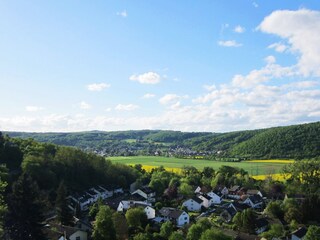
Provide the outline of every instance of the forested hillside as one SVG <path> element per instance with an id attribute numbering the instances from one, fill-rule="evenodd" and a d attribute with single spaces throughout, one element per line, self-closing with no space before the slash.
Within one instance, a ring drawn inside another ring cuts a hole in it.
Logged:
<path id="1" fill-rule="evenodd" d="M 54 143 L 61 145 L 74 146 L 79 148 L 97 152 L 107 156 L 126 155 L 154 155 L 157 151 L 157 154 L 164 155 L 194 156 L 199 154 L 208 158 L 221 157 L 230 157 L 242 159 L 247 159 L 258 158 L 262 159 L 279 158 L 310 158 L 320 156 L 320 122 L 313 123 L 264 129 L 222 133 L 203 133 L 172 131 L 150 130 L 106 132 L 98 131 L 71 133 L 29 133 L 9 132 L 5 133 L 12 137 L 29 138 L 33 138 L 38 141 Z"/>

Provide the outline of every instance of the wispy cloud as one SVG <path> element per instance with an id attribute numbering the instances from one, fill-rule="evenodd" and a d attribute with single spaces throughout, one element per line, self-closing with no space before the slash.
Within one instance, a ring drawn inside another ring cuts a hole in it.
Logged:
<path id="1" fill-rule="evenodd" d="M 115 108 L 115 110 L 122 111 L 132 111 L 138 109 L 139 107 L 138 105 L 130 104 L 125 105 L 123 104 L 118 104 Z"/>
<path id="2" fill-rule="evenodd" d="M 122 17 L 126 18 L 128 15 L 126 10 L 124 10 L 120 12 L 117 12 L 117 15 Z"/>
<path id="3" fill-rule="evenodd" d="M 234 32 L 239 33 L 244 33 L 245 32 L 245 28 L 239 25 L 238 25 L 234 28 Z"/>
<path id="4" fill-rule="evenodd" d="M 90 91 L 102 91 L 103 89 L 110 88 L 111 86 L 110 84 L 102 83 L 95 83 L 87 85 L 87 89 Z"/>
<path id="5" fill-rule="evenodd" d="M 260 7 L 259 6 L 256 2 L 253 2 L 252 5 L 256 8 Z"/>
<path id="6" fill-rule="evenodd" d="M 83 100 L 80 104 L 80 108 L 86 110 L 91 109 L 92 106 L 86 102 L 84 101 Z"/>
<path id="7" fill-rule="evenodd" d="M 226 41 L 218 41 L 218 45 L 225 47 L 241 47 L 242 45 L 242 44 L 237 42 L 234 40 L 228 40 Z"/>
<path id="8" fill-rule="evenodd" d="M 143 99 L 148 99 L 153 98 L 157 95 L 154 94 L 148 93 L 142 96 Z"/>
<path id="9" fill-rule="evenodd" d="M 44 110 L 44 108 L 43 107 L 35 106 L 26 106 L 25 109 L 27 112 L 36 112 Z"/>
<path id="10" fill-rule="evenodd" d="M 136 74 L 130 76 L 129 79 L 132 81 L 136 81 L 142 84 L 156 84 L 160 82 L 161 80 L 161 79 L 160 75 L 155 72 L 149 72 L 138 75 L 134 75 Z"/>

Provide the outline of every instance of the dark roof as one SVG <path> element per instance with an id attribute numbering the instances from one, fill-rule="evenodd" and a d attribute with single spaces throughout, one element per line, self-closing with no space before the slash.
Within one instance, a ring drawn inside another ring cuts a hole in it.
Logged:
<path id="1" fill-rule="evenodd" d="M 137 193 L 135 193 L 129 196 L 128 197 L 129 200 L 140 201 L 145 201 L 146 199 Z"/>
<path id="2" fill-rule="evenodd" d="M 165 207 L 164 207 L 159 211 L 162 216 L 176 219 L 179 218 L 180 215 L 183 214 L 184 211 L 173 208 Z"/>
<path id="3" fill-rule="evenodd" d="M 193 197 L 192 200 L 200 204 L 204 201 L 203 200 L 197 197 Z"/>
<path id="4" fill-rule="evenodd" d="M 208 200 L 211 200 L 213 198 L 211 197 L 210 196 L 206 194 L 202 194 L 202 196 Z"/>
<path id="5" fill-rule="evenodd" d="M 236 215 L 237 211 L 232 207 L 229 207 L 225 209 L 231 216 L 232 217 Z"/>
<path id="6" fill-rule="evenodd" d="M 307 232 L 307 228 L 303 227 L 300 227 L 300 228 L 292 233 L 292 235 L 294 235 L 300 238 L 301 238 L 305 236 Z"/>
<path id="7" fill-rule="evenodd" d="M 238 202 L 234 202 L 229 205 L 230 207 L 231 205 L 231 204 L 235 207 L 237 211 L 242 211 L 248 208 L 251 208 L 246 204 L 242 204 Z"/>
<path id="8" fill-rule="evenodd" d="M 73 227 L 60 225 L 58 224 L 50 223 L 50 225 L 46 225 L 45 229 L 44 227 L 44 232 L 48 235 L 46 236 L 50 238 L 48 239 L 57 239 L 64 235 L 65 232 L 67 237 L 67 238 L 77 231 L 83 231 L 81 230 Z"/>
<path id="9" fill-rule="evenodd" d="M 147 194 L 154 193 L 155 191 L 151 188 L 147 186 L 142 186 L 144 187 L 139 188 L 140 190 Z"/>
<path id="10" fill-rule="evenodd" d="M 255 224 L 257 228 L 261 228 L 267 226 L 269 223 L 266 218 L 259 218 L 261 219 L 257 219 L 255 222 Z"/>
<path id="11" fill-rule="evenodd" d="M 258 194 L 250 196 L 249 195 L 249 199 L 250 199 L 252 203 L 256 204 L 263 201 L 263 200 L 260 195 L 256 195 Z"/>

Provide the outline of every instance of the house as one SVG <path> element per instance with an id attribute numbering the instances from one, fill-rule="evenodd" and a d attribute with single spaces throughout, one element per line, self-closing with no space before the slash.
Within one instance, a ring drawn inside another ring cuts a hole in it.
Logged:
<path id="1" fill-rule="evenodd" d="M 189 215 L 184 211 L 173 208 L 163 207 L 159 212 L 164 221 L 172 221 L 177 227 L 181 227 L 187 224 L 189 224 Z"/>
<path id="2" fill-rule="evenodd" d="M 257 219 L 255 223 L 255 230 L 256 234 L 260 234 L 264 232 L 268 229 L 269 223 L 266 218 L 259 218 L 261 219 Z"/>
<path id="3" fill-rule="evenodd" d="M 87 189 L 86 194 L 91 197 L 92 202 L 97 202 L 100 196 L 99 192 L 98 192 L 94 190 L 96 189 L 92 188 L 88 190 Z"/>
<path id="4" fill-rule="evenodd" d="M 49 224 L 45 227 L 44 231 L 47 235 L 48 239 L 57 240 L 87 240 L 88 238 L 88 233 L 85 231 L 81 230 L 77 228 L 66 226 L 55 224 Z"/>
<path id="5" fill-rule="evenodd" d="M 257 195 L 259 195 L 262 199 L 263 197 L 263 196 L 261 192 L 259 190 L 255 189 L 251 189 L 247 190 L 246 194 L 250 196 Z"/>
<path id="6" fill-rule="evenodd" d="M 247 204 L 243 204 L 238 202 L 233 202 L 229 204 L 228 207 L 231 207 L 238 212 L 242 212 L 244 210 L 248 208 L 250 208 Z"/>
<path id="7" fill-rule="evenodd" d="M 213 199 L 208 195 L 206 194 L 202 194 L 204 195 L 199 195 L 198 198 L 202 200 L 202 206 L 206 208 L 209 208 L 212 204 L 211 200 Z"/>
<path id="8" fill-rule="evenodd" d="M 113 191 L 106 188 L 102 186 L 97 186 L 93 188 L 95 192 L 96 191 L 99 195 L 99 197 L 100 197 L 104 200 L 113 196 Z"/>
<path id="9" fill-rule="evenodd" d="M 291 240 L 302 240 L 304 239 L 307 232 L 307 228 L 303 227 L 301 227 L 295 231 L 291 234 Z"/>
<path id="10" fill-rule="evenodd" d="M 188 210 L 189 211 L 200 211 L 202 206 L 203 200 L 197 197 L 192 197 L 194 198 L 191 198 L 183 202 L 182 206 L 186 207 Z"/>
<path id="11" fill-rule="evenodd" d="M 258 209 L 256 208 L 262 208 L 264 203 L 262 197 L 259 195 L 254 195 L 250 196 L 242 203 L 246 204 L 252 208 Z"/>
<path id="12" fill-rule="evenodd" d="M 226 195 L 230 198 L 236 199 L 240 199 L 240 195 L 239 197 L 238 192 L 240 190 L 240 186 L 236 185 L 234 186 L 229 189 L 228 190 L 228 195 Z"/>
<path id="13" fill-rule="evenodd" d="M 120 212 L 124 212 L 128 210 L 130 208 L 134 208 L 139 207 L 143 208 L 144 212 L 145 212 L 148 219 L 152 219 L 155 218 L 155 209 L 151 207 L 151 204 L 149 203 L 138 201 L 121 201 L 118 206 L 117 211 Z"/>
<path id="14" fill-rule="evenodd" d="M 222 219 L 224 221 L 228 223 L 232 221 L 233 217 L 236 215 L 237 211 L 236 209 L 231 206 L 226 208 L 221 212 L 220 216 Z"/>
<path id="15" fill-rule="evenodd" d="M 120 195 L 118 194 L 123 194 L 124 192 L 123 188 L 119 186 L 114 186 L 113 189 L 113 194 L 115 194 Z"/>
<path id="16" fill-rule="evenodd" d="M 155 202 L 155 198 L 156 194 L 154 190 L 149 187 L 145 186 L 143 187 L 142 187 L 133 192 L 132 195 L 137 194 L 139 195 L 149 202 Z"/>
<path id="17" fill-rule="evenodd" d="M 221 204 L 222 198 L 221 194 L 220 194 L 216 192 L 211 191 L 206 194 L 211 197 L 211 205 L 217 204 Z"/>

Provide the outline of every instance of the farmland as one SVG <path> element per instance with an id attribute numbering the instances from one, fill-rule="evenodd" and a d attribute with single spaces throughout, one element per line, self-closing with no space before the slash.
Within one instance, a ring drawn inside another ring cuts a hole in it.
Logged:
<path id="1" fill-rule="evenodd" d="M 177 168 L 180 169 L 184 166 L 193 166 L 200 170 L 201 170 L 205 167 L 211 167 L 216 170 L 223 165 L 234 167 L 242 168 L 247 171 L 251 175 L 267 175 L 279 173 L 284 165 L 288 163 L 292 163 L 292 160 L 286 161 L 287 160 L 267 161 L 269 160 L 254 162 L 256 161 L 230 162 L 226 162 L 212 161 L 200 159 L 186 159 L 172 158 L 152 156 L 133 156 L 129 157 L 109 157 L 108 159 L 115 163 L 120 163 L 128 165 L 140 164 L 146 167 L 147 170 L 156 167 L 163 166 L 169 170 L 178 172 Z"/>

